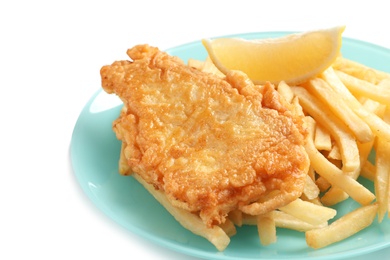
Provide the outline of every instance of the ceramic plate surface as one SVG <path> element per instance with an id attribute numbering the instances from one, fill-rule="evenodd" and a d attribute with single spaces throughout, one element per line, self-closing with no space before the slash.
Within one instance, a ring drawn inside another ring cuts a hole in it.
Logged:
<path id="1" fill-rule="evenodd" d="M 122 103 L 113 95 L 109 95 L 100 89 L 89 100 L 82 111 L 76 123 L 71 142 L 71 158 L 73 169 L 77 179 L 83 190 L 96 206 L 108 216 L 130 231 L 146 238 L 160 245 L 185 254 L 201 258 L 214 259 L 322 259 L 340 259 L 374 252 L 380 249 L 390 246 L 390 222 L 387 217 L 380 225 L 375 221 L 373 225 L 359 233 L 341 242 L 319 250 L 313 250 L 306 245 L 304 233 L 289 230 L 277 229 L 278 242 L 264 248 L 260 246 L 256 227 L 250 226 L 239 228 L 225 252 L 218 252 L 213 245 L 206 240 L 185 229 L 136 181 L 131 177 L 125 177 L 118 174 L 118 163 L 120 144 L 112 130 L 112 121 L 118 116 Z M 372 44 L 344 37 L 342 51 L 343 56 L 375 68 L 389 72 L 390 56 L 390 50 Z M 181 57 L 185 62 L 190 58 L 202 60 L 206 58 L 207 52 L 199 41 L 166 50 L 172 55 Z M 224 36 L 228 37 L 240 37 L 248 39 L 270 38 L 284 35 L 288 32 L 266 32 Z M 356 202 L 350 199 L 335 207 L 338 211 L 337 218 L 359 206 Z M 373 184 L 361 178 L 360 182 L 373 191 Z"/>

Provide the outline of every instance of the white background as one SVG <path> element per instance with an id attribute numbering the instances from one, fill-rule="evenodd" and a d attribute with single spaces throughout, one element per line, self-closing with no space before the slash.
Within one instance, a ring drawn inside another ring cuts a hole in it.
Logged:
<path id="1" fill-rule="evenodd" d="M 99 67 L 119 59 L 126 59 L 126 49 L 136 44 L 147 43 L 164 49 L 211 36 L 260 31 L 301 31 L 329 27 L 342 24 L 347 26 L 344 36 L 359 39 L 390 48 L 388 8 L 384 6 L 385 1 L 298 1 L 200 1 L 71 1 L 0 1 L 0 100 L 1 126 L 0 145 L 1 149 L 0 170 L 0 259 L 194 259 L 153 244 L 123 229 L 99 211 L 85 195 L 76 181 L 71 167 L 69 149 L 73 128 L 80 112 L 87 101 L 100 87 Z M 390 254 L 388 250 L 382 251 L 381 256 Z"/>

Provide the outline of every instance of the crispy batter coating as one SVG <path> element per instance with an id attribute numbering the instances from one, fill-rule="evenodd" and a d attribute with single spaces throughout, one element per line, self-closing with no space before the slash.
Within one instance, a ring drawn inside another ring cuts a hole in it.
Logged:
<path id="1" fill-rule="evenodd" d="M 118 139 L 122 141 L 125 155 L 130 171 L 123 170 L 122 174 L 138 173 L 142 178 L 164 192 L 173 205 L 199 214 L 203 221 L 209 226 L 223 223 L 228 213 L 237 208 L 249 214 L 261 214 L 285 205 L 301 195 L 309 164 L 309 160 L 303 146 L 305 135 L 301 116 L 294 114 L 289 104 L 283 101 L 270 83 L 263 86 L 255 86 L 243 72 L 233 71 L 223 78 L 188 67 L 179 59 L 148 45 L 138 45 L 127 51 L 132 61 L 117 61 L 101 69 L 102 86 L 107 93 L 114 93 L 120 97 L 124 104 L 121 114 L 112 125 Z"/>

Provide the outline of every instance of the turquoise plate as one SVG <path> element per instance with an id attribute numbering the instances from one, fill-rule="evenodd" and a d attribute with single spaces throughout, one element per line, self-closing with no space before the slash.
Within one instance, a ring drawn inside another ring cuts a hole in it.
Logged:
<path id="1" fill-rule="evenodd" d="M 118 174 L 118 162 L 120 147 L 120 143 L 116 138 L 111 128 L 112 122 L 118 115 L 121 107 L 121 102 L 113 95 L 109 95 L 100 89 L 91 98 L 85 106 L 80 115 L 75 126 L 71 142 L 71 160 L 76 178 L 83 190 L 96 206 L 109 217 L 130 231 L 148 239 L 157 244 L 182 253 L 201 258 L 218 259 L 337 259 L 352 257 L 380 250 L 390 245 L 390 222 L 387 217 L 380 225 L 375 221 L 370 227 L 355 235 L 343 241 L 319 250 L 310 249 L 306 244 L 304 233 L 289 230 L 277 229 L 278 238 L 277 243 L 264 247 L 260 245 L 257 233 L 257 229 L 253 226 L 238 228 L 237 235 L 233 236 L 227 249 L 223 252 L 219 252 L 209 242 L 185 229 L 136 181 L 131 177 L 125 177 Z M 368 43 L 352 39 L 344 38 L 342 52 L 344 56 L 378 69 L 390 72 L 390 50 Z M 185 62 L 190 58 L 204 60 L 207 54 L 200 41 L 191 43 L 169 49 L 168 54 L 180 56 Z M 226 37 L 241 37 L 249 39 L 275 37 L 287 34 L 287 32 L 266 32 L 235 35 L 230 35 Z M 337 218 L 360 205 L 350 199 L 335 207 L 338 211 Z M 373 184 L 363 179 L 362 183 L 372 190 Z"/>

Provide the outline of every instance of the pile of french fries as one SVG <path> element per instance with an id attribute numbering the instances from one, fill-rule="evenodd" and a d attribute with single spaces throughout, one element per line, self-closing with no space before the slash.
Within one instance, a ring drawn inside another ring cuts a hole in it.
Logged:
<path id="1" fill-rule="evenodd" d="M 224 225 L 207 228 L 197 215 L 172 206 L 161 191 L 156 190 L 136 174 L 134 176 L 184 227 L 210 241 L 218 250 L 223 251 L 230 242 L 230 237 L 236 234 L 236 227 L 244 225 L 257 225 L 260 244 L 265 246 L 277 242 L 277 228 L 284 228 L 304 232 L 308 246 L 315 249 L 322 248 L 347 238 L 371 225 L 376 218 L 379 223 L 383 220 L 390 207 L 390 190 L 389 186 L 390 170 L 390 74 L 363 65 L 340 56 L 333 65 L 315 78 L 296 86 L 291 86 L 282 81 L 275 87 L 280 95 L 303 115 L 309 133 L 305 145 L 311 164 L 306 180 L 306 185 L 300 198 L 283 207 L 263 215 L 249 215 L 237 210 L 230 213 Z M 333 221 L 338 211 L 331 207 L 351 197 L 361 205 L 357 208 Z M 205 61 L 190 59 L 188 65 L 197 69 L 223 77 L 224 76 L 214 65 L 208 57 Z M 373 193 L 357 181 L 359 175 L 374 182 L 375 189 Z M 370 162 L 369 157 L 374 150 L 376 159 Z M 120 165 L 127 165 L 122 155 Z"/>
<path id="2" fill-rule="evenodd" d="M 382 222 L 390 207 L 390 74 L 366 66 L 340 56 L 333 64 L 317 77 L 297 86 L 291 86 L 282 81 L 276 87 L 279 94 L 303 114 L 309 132 L 305 147 L 310 159 L 311 164 L 303 194 L 300 198 L 286 206 L 262 216 L 251 216 L 238 211 L 232 212 L 228 217 L 235 226 L 248 225 L 257 225 L 261 245 L 268 245 L 277 241 L 276 228 L 286 228 L 305 233 L 307 245 L 315 249 L 322 248 L 347 238 L 353 235 L 372 224 L 376 217 L 378 222 Z M 338 212 L 331 207 L 351 197 L 362 206 L 332 221 Z M 217 75 L 223 76 L 208 57 L 205 61 L 189 60 L 189 66 Z M 356 180 L 361 176 L 372 181 L 375 188 L 374 194 Z M 372 152 L 376 153 L 374 161 L 368 160 Z M 228 234 L 233 234 L 231 226 Z"/>

